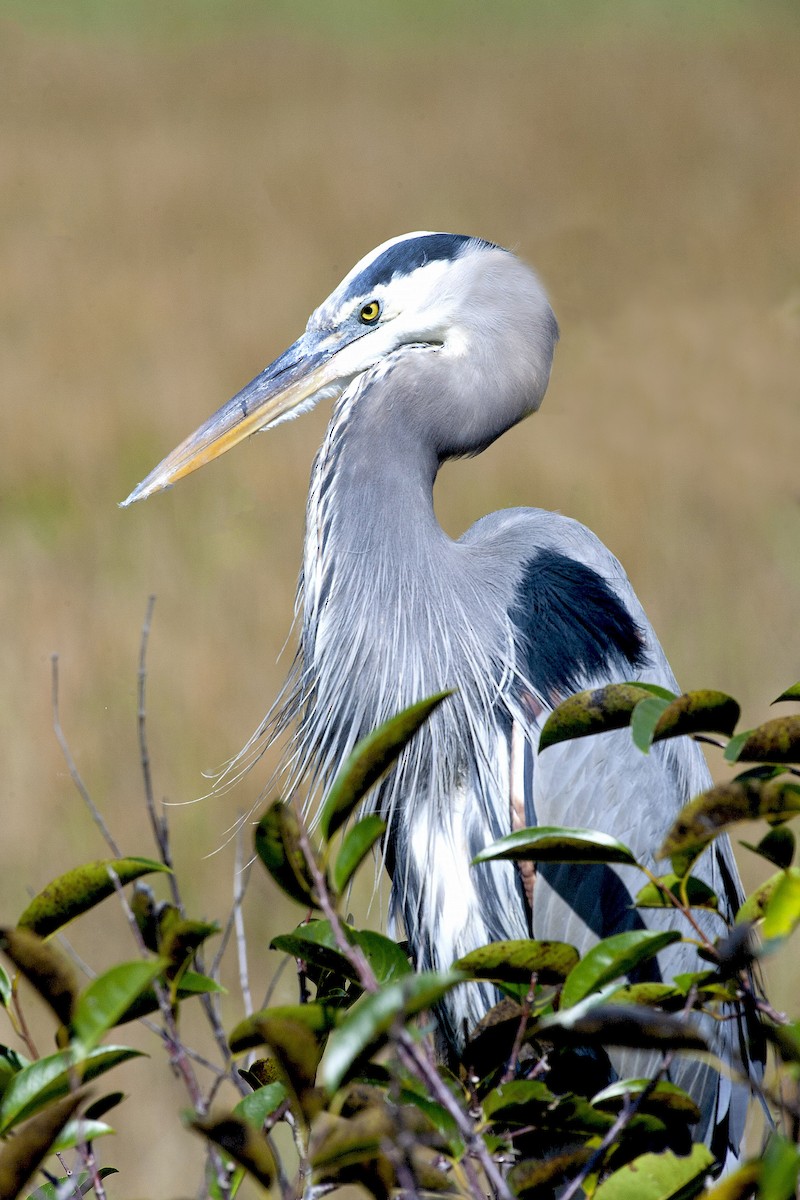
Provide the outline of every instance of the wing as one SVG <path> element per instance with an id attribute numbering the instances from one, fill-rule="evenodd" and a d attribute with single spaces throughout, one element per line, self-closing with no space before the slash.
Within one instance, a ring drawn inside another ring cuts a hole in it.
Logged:
<path id="1" fill-rule="evenodd" d="M 677 684 L 653 630 L 618 561 L 587 529 L 565 518 L 531 509 L 495 515 L 493 527 L 479 532 L 514 544 L 520 566 L 510 617 L 517 653 L 516 674 L 507 691 L 512 720 L 508 741 L 511 823 L 596 828 L 628 844 L 639 861 L 658 874 L 668 869 L 654 857 L 677 811 L 694 795 L 712 784 L 700 747 L 687 737 L 661 743 L 645 756 L 634 745 L 627 729 L 557 745 L 538 756 L 538 735 L 549 712 L 570 693 L 607 683 L 641 679 L 678 691 Z M 646 880 L 635 868 L 541 864 L 535 872 L 529 866 L 523 876 L 534 936 L 560 938 L 584 952 L 597 940 L 622 931 L 645 927 L 642 910 L 634 908 L 634 897 Z M 733 1088 L 705 1064 L 687 1060 L 677 1064 L 671 1077 L 691 1093 L 703 1111 L 704 1128 L 700 1131 L 722 1161 L 738 1147 L 743 1132 L 748 1090 Z M 736 912 L 742 895 L 728 838 L 720 838 L 694 870 L 718 894 L 725 918 Z M 694 945 L 677 942 L 635 974 L 638 980 L 657 980 L 700 968 Z M 746 1045 L 736 1021 L 723 1023 L 721 1035 L 709 1020 L 704 1031 L 725 1060 L 739 1060 Z M 646 910 L 647 928 L 674 928 L 696 937 L 683 915 L 672 910 Z M 641 1075 L 647 1067 L 639 1054 L 616 1055 L 613 1063 L 621 1076 Z M 711 913 L 697 916 L 708 938 L 720 937 L 725 926 Z"/>

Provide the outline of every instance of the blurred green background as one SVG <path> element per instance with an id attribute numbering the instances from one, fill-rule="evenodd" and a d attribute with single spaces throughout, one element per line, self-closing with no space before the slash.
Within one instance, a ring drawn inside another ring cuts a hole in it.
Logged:
<path id="1" fill-rule="evenodd" d="M 139 632 L 149 592 L 158 596 L 149 656 L 149 729 L 158 794 L 180 804 L 203 796 L 212 771 L 240 748 L 277 693 L 292 653 L 275 662 L 290 628 L 309 466 L 327 419 L 323 410 L 250 443 L 170 493 L 123 513 L 117 504 L 165 453 L 300 333 L 308 314 L 359 256 L 384 239 L 416 228 L 475 233 L 514 248 L 540 270 L 563 328 L 552 383 L 542 411 L 478 459 L 445 470 L 436 500 L 443 525 L 454 534 L 491 508 L 524 504 L 555 508 L 586 521 L 623 560 L 684 686 L 719 686 L 743 699 L 748 724 L 767 718 L 769 700 L 800 675 L 797 616 L 800 597 L 798 438 L 800 355 L 800 10 L 794 1 L 454 0 L 373 3 L 323 0 L 0 0 L 0 355 L 2 382 L 0 725 L 3 763 L 0 898 L 6 923 L 54 873 L 105 851 L 71 784 L 51 730 L 50 652 L 60 656 L 62 722 L 87 785 L 127 853 L 150 853 L 137 764 L 135 705 Z M 126 1090 L 149 1095 L 146 1111 L 119 1113 L 120 1139 L 103 1153 L 125 1171 L 116 1196 L 194 1193 L 199 1150 L 172 1116 L 185 1101 L 154 1046 L 153 1063 L 129 1065 Z M 223 916 L 232 889 L 233 855 L 225 830 L 257 800 L 271 767 L 265 760 L 233 792 L 170 811 L 177 862 L 196 912 Z M 296 919 L 259 876 L 248 894 L 247 916 L 257 996 L 269 977 L 268 937 Z M 93 962 L 109 961 L 109 935 L 126 936 L 113 914 L 75 926 L 74 941 Z M 783 964 L 772 980 L 776 1004 L 794 1007 L 800 975 Z M 748 883 L 759 877 L 757 862 L 741 852 Z M 241 1014 L 234 990 L 228 1024 Z"/>

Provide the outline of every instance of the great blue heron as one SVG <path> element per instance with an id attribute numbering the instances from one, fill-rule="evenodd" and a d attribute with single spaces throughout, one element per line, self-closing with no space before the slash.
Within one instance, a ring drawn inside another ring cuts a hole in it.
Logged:
<path id="1" fill-rule="evenodd" d="M 363 258 L 311 316 L 303 336 L 167 457 L 133 492 L 126 505 L 168 486 L 245 438 L 334 397 L 333 416 L 311 474 L 301 588 L 302 630 L 297 663 L 273 725 L 299 724 L 291 750 L 293 775 L 328 781 L 360 737 L 403 707 L 444 688 L 456 688 L 405 753 L 374 801 L 388 819 L 387 859 L 392 875 L 392 899 L 420 968 L 446 968 L 459 956 L 492 940 L 551 935 L 585 950 L 595 939 L 643 925 L 631 899 L 642 880 L 631 868 L 540 866 L 533 885 L 508 861 L 469 867 L 476 852 L 516 825 L 588 826 L 618 836 L 649 866 L 672 818 L 689 797 L 710 785 L 700 748 L 687 738 L 662 743 L 644 757 L 624 730 L 558 746 L 537 757 L 538 732 L 551 708 L 577 689 L 638 678 L 677 689 L 666 658 L 620 564 L 587 528 L 560 514 L 522 507 L 490 514 L 453 542 L 433 514 L 432 489 L 443 461 L 478 453 L 541 405 L 559 329 L 536 275 L 510 252 L 477 237 L 417 232 L 388 241 Z M 701 1103 L 704 1135 L 721 1159 L 739 1147 L 747 1096 L 693 1060 L 673 1074 Z M 456 990 L 440 1014 L 445 1037 L 455 1044 L 495 1000 L 490 988 L 475 984 Z M 738 877 L 728 842 L 720 838 L 697 869 L 731 911 L 739 901 Z M 694 948 L 678 942 L 660 955 L 664 975 L 698 968 Z M 658 911 L 650 924 L 675 925 L 681 917 Z"/>

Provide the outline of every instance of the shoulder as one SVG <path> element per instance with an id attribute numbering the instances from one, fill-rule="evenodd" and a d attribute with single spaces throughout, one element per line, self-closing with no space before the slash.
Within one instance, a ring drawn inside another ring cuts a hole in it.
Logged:
<path id="1" fill-rule="evenodd" d="M 499 565 L 512 566 L 514 574 L 513 602 L 508 611 L 519 643 L 525 648 L 526 668 L 536 676 L 549 676 L 551 694 L 593 684 L 597 680 L 645 678 L 674 689 L 676 683 L 654 632 L 622 566 L 610 550 L 583 524 L 561 514 L 539 509 L 519 508 L 492 513 L 471 527 L 461 541 Z"/>
<path id="2" fill-rule="evenodd" d="M 460 540 L 464 544 L 483 548 L 486 553 L 512 557 L 523 567 L 543 552 L 547 551 L 577 562 L 610 580 L 630 586 L 622 566 L 614 555 L 592 531 L 578 521 L 557 512 L 532 508 L 509 508 L 492 513 L 482 518 L 469 528 Z"/>

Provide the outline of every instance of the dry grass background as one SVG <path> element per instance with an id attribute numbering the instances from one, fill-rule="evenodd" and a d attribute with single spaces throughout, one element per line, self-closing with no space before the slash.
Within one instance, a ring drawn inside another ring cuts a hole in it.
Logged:
<path id="1" fill-rule="evenodd" d="M 61 715 L 85 780 L 127 853 L 149 853 L 135 745 L 136 654 L 147 594 L 159 596 L 150 648 L 149 719 L 158 794 L 189 801 L 205 790 L 201 774 L 237 751 L 276 693 L 289 659 L 275 665 L 290 620 L 309 466 L 327 415 L 321 412 L 251 443 L 169 494 L 122 513 L 115 504 L 181 438 L 298 334 L 309 312 L 359 256 L 387 237 L 417 227 L 472 232 L 515 247 L 542 272 L 563 328 L 554 377 L 542 412 L 474 462 L 446 469 L 438 489 L 439 515 L 453 533 L 489 509 L 522 503 L 557 508 L 588 522 L 623 560 L 685 686 L 718 685 L 743 698 L 747 722 L 766 718 L 768 701 L 800 675 L 798 640 L 800 485 L 798 480 L 800 23 L 793 5 L 763 1 L 695 6 L 610 3 L 598 11 L 572 3 L 399 5 L 279 3 L 28 5 L 0 2 L 0 356 L 2 380 L 0 723 L 3 761 L 0 899 L 5 922 L 55 873 L 104 851 L 72 788 L 50 730 L 49 654 L 61 653 Z M 147 1089 L 151 1102 L 107 1154 L 126 1171 L 116 1195 L 166 1195 L 195 1191 L 194 1146 L 172 1119 L 182 1099 L 157 1055 L 152 1067 L 128 1066 L 127 1090 Z M 176 851 L 190 901 L 206 915 L 222 915 L 231 889 L 231 848 L 208 860 L 234 816 L 256 799 L 266 766 L 231 794 L 171 812 Z M 277 924 L 294 919 L 259 878 L 248 897 L 251 949 L 258 958 Z M 74 935 L 84 954 L 108 962 L 107 936 L 89 920 Z M 778 1003 L 793 1006 L 800 975 L 790 969 L 773 980 Z"/>

